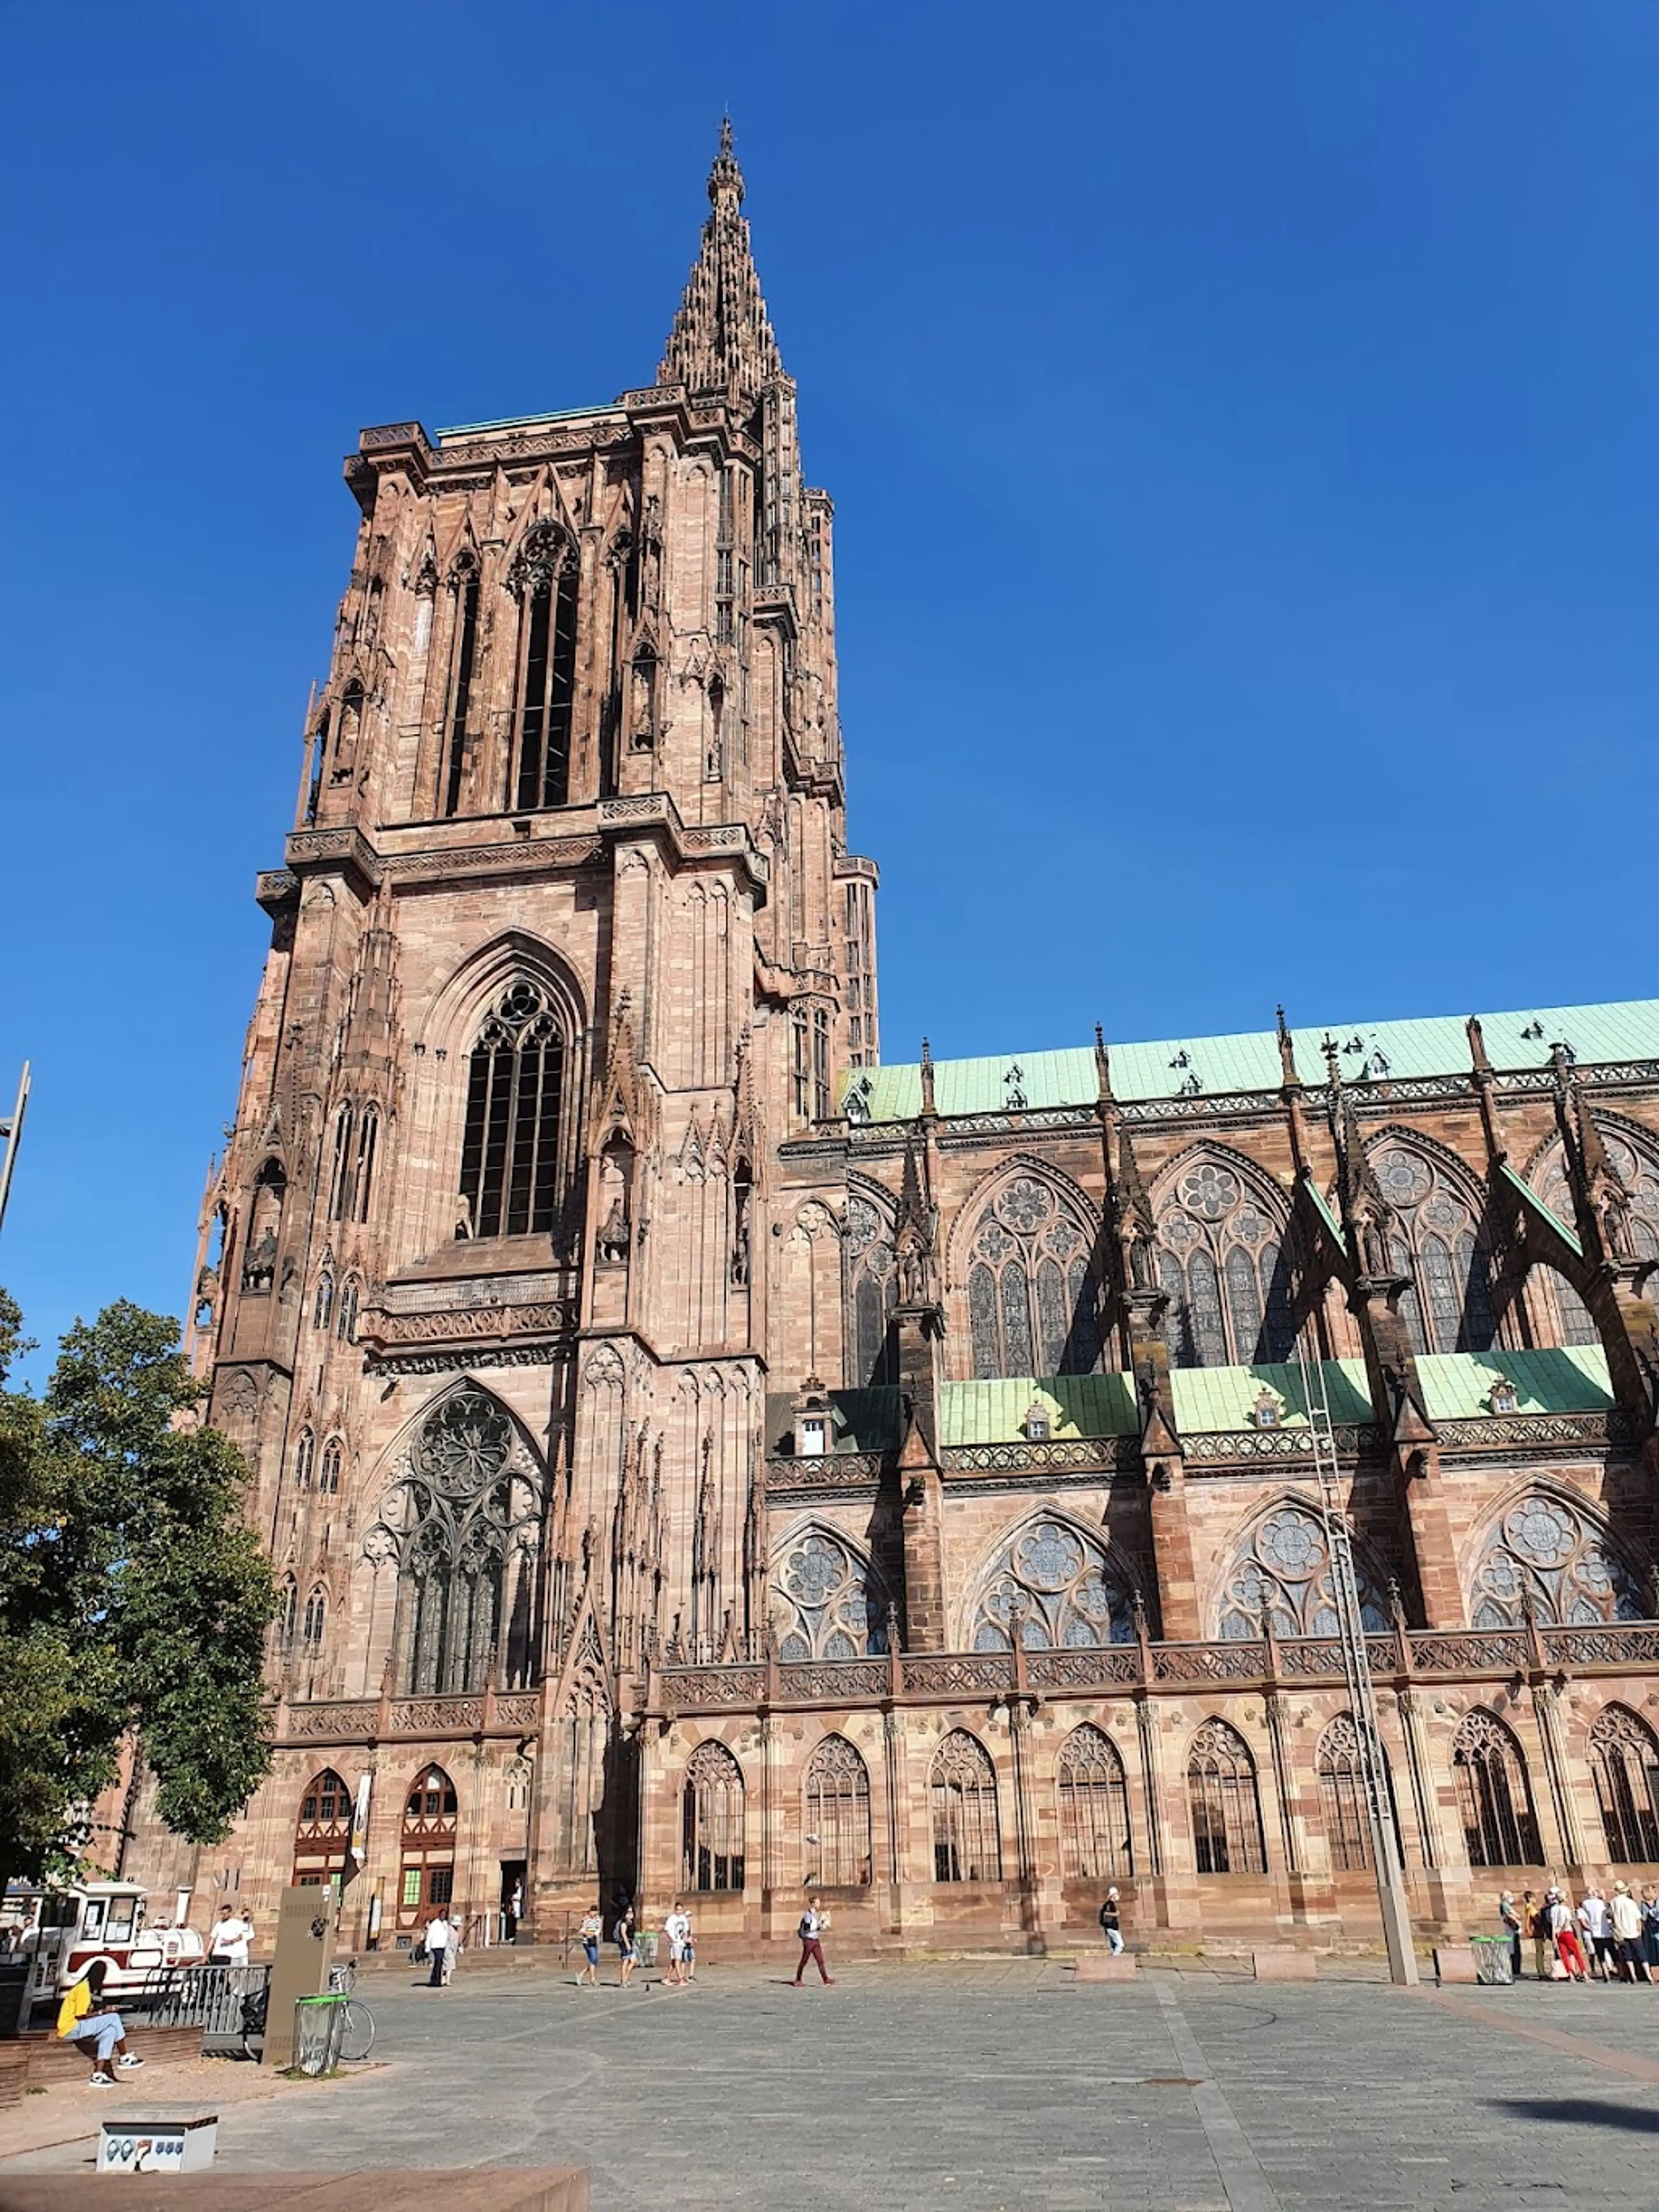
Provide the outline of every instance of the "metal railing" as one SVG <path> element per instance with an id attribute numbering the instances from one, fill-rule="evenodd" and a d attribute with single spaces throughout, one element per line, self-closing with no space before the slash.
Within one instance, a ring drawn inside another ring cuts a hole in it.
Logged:
<path id="1" fill-rule="evenodd" d="M 204 2050 L 247 2050 L 251 2044 L 264 2040 L 270 1966 L 263 1965 L 203 1965 L 158 1970 L 145 1984 L 132 2009 L 142 2010 L 148 2024 L 156 2028 L 201 2027 Z"/>

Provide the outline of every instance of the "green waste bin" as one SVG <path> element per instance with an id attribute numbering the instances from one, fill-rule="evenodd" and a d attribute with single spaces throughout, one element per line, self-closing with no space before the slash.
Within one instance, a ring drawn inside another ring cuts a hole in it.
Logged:
<path id="1" fill-rule="evenodd" d="M 347 2017 L 348 1995 L 342 1991 L 299 1998 L 295 2002 L 295 2067 L 300 2073 L 313 2076 L 331 2074 L 338 2069 Z"/>

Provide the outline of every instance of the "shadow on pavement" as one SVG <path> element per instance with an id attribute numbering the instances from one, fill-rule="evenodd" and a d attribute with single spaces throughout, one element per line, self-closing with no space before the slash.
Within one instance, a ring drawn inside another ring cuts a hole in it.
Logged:
<path id="1" fill-rule="evenodd" d="M 1659 2134 L 1659 2109 L 1617 2105 L 1584 2097 L 1486 2100 L 1491 2109 L 1520 2118 Z"/>

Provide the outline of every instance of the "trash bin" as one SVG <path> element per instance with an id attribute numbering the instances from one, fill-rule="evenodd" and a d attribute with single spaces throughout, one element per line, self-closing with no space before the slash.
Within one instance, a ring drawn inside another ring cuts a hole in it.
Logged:
<path id="1" fill-rule="evenodd" d="M 1475 1936 L 1471 1938 L 1477 1983 L 1487 1986 L 1510 1985 L 1514 1980 L 1512 1943 L 1509 1936 Z"/>
<path id="2" fill-rule="evenodd" d="M 635 1937 L 641 1966 L 653 1970 L 657 1966 L 659 1937 L 655 1931 L 642 1931 Z"/>
<path id="3" fill-rule="evenodd" d="M 344 1992 L 331 1992 L 296 2000 L 294 2064 L 296 2071 L 313 2076 L 331 2074 L 339 2069 L 349 1998 Z"/>

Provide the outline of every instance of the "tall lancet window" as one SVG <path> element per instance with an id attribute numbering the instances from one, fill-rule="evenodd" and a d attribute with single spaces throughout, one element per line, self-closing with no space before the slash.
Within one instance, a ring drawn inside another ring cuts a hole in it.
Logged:
<path id="1" fill-rule="evenodd" d="M 578 557 L 568 538 L 553 525 L 538 525 L 528 535 L 509 573 L 509 583 L 520 604 L 520 674 L 514 761 L 510 770 L 507 804 L 522 810 L 562 805 L 567 802 L 577 638 Z"/>
<path id="2" fill-rule="evenodd" d="M 447 817 L 459 812 L 463 793 L 471 692 L 476 662 L 479 606 L 479 578 L 475 562 L 463 555 L 452 569 L 449 584 L 456 603 L 450 672 L 445 706 L 445 746 L 439 793 L 440 811 Z"/>
<path id="3" fill-rule="evenodd" d="M 484 1024 L 471 1056 L 460 1188 L 469 1205 L 472 1235 L 483 1237 L 547 1232 L 553 1228 L 556 1207 L 564 1042 L 557 1019 L 538 988 L 526 981 L 510 985 Z"/>

